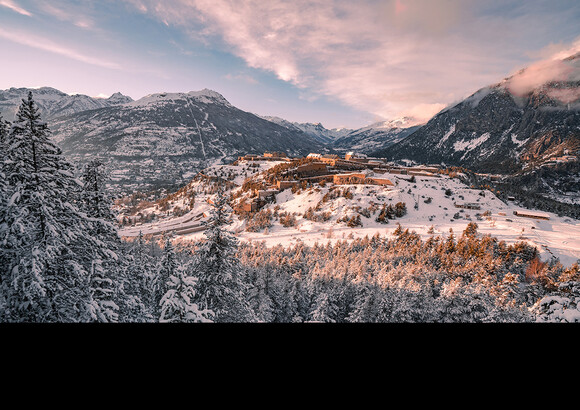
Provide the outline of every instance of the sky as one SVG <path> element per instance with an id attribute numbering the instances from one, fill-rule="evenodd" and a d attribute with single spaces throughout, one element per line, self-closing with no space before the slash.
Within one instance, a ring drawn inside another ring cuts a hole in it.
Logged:
<path id="1" fill-rule="evenodd" d="M 409 116 L 423 123 L 442 109 L 463 99 L 485 86 L 496 83 L 523 68 L 575 50 L 580 51 L 580 1 L 574 0 L 291 0 L 97 0 L 0 0 L 0 88 L 50 86 L 67 93 L 105 97 L 118 91 L 137 100 L 151 93 L 196 91 L 206 88 L 217 91 L 238 108 L 261 115 L 276 116 L 292 121 L 320 123 L 327 128 L 360 128 L 375 122 Z"/>

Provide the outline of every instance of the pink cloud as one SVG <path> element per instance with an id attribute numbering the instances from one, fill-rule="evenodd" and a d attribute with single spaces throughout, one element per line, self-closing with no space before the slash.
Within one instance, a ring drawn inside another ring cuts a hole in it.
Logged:
<path id="1" fill-rule="evenodd" d="M 508 89 L 514 94 L 520 96 L 524 95 L 530 92 L 534 89 L 550 81 L 567 81 L 570 76 L 574 73 L 574 68 L 561 60 L 549 60 L 536 63 L 524 69 L 512 77 L 508 83 Z"/>
<path id="2" fill-rule="evenodd" d="M 146 10 L 164 22 L 182 27 L 187 31 L 208 39 L 220 39 L 228 50 L 243 59 L 249 67 L 274 73 L 277 77 L 311 93 L 329 96 L 357 109 L 388 119 L 409 115 L 428 117 L 448 104 L 466 97 L 481 87 L 496 82 L 505 75 L 505 67 L 512 67 L 516 60 L 510 47 L 512 38 L 520 35 L 526 21 L 514 22 L 499 18 L 477 17 L 471 14 L 477 1 L 443 0 L 390 0 L 383 3 L 316 0 L 297 0 L 290 2 L 279 0 L 260 1 L 256 0 L 176 0 L 162 3 L 151 0 L 127 0 L 141 11 Z"/>
<path id="3" fill-rule="evenodd" d="M 545 54 L 549 51 L 550 55 L 546 58 L 538 61 L 519 71 L 509 78 L 506 85 L 510 91 L 515 95 L 522 96 L 527 94 L 533 90 L 549 82 L 557 82 L 580 81 L 580 58 L 570 59 L 569 57 L 576 55 L 580 52 L 580 38 L 570 45 L 566 46 L 562 45 L 557 46 L 549 45 L 544 51 L 540 51 L 539 54 Z M 579 96 L 578 92 L 570 89 L 552 89 L 548 92 L 551 97 L 567 103 L 577 100 Z"/>
<path id="4" fill-rule="evenodd" d="M 3 6 L 8 8 L 20 14 L 28 16 L 29 16 L 33 15 L 28 11 L 18 5 L 15 1 L 11 0 L 0 0 L 0 6 Z"/>

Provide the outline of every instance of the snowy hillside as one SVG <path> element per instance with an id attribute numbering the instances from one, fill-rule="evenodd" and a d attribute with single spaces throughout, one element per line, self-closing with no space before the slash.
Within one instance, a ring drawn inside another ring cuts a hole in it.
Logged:
<path id="1" fill-rule="evenodd" d="M 452 229 L 455 235 L 460 235 L 470 222 L 476 222 L 481 235 L 490 235 L 509 244 L 523 240 L 536 247 L 544 260 L 556 255 L 567 266 L 580 259 L 580 221 L 547 213 L 548 220 L 536 219 L 514 215 L 514 211 L 523 210 L 516 203 L 499 199 L 494 192 L 469 187 L 456 178 L 441 174 L 417 176 L 385 173 L 380 177 L 390 179 L 394 186 L 384 186 L 357 184 L 306 184 L 304 188 L 284 190 L 275 194 L 275 200 L 268 203 L 250 217 L 237 213 L 231 228 L 240 240 L 263 242 L 269 246 L 294 244 L 300 242 L 311 245 L 376 235 L 390 235 L 398 226 L 418 233 L 425 239 L 435 236 L 447 237 Z M 167 216 L 157 210 L 154 204 L 141 210 L 142 213 L 157 212 L 157 218 L 154 222 L 127 226 L 120 231 L 120 235 L 129 237 L 144 234 L 159 234 L 173 229 L 181 242 L 203 238 L 202 220 L 209 209 L 208 199 L 213 195 L 206 179 L 196 179 L 170 201 L 169 209 L 187 207 L 193 195 L 195 203 L 180 217 Z M 231 187 L 234 208 L 254 193 L 251 189 L 244 191 L 244 182 L 264 180 L 267 171 L 280 163 L 254 163 L 243 161 L 235 165 L 217 165 L 203 171 L 205 176 L 218 176 L 236 184 Z M 376 221 L 384 207 L 395 207 L 400 203 L 405 204 L 405 214 L 383 222 Z"/>

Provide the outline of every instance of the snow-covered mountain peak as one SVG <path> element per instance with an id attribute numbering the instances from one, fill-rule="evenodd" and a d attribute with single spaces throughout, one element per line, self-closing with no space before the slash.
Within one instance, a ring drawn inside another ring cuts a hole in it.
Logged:
<path id="1" fill-rule="evenodd" d="M 351 134 L 358 134 L 371 131 L 376 132 L 384 132 L 390 130 L 403 129 L 411 127 L 422 124 L 418 121 L 412 117 L 401 117 L 395 119 L 375 122 L 369 125 L 353 131 L 352 130 Z"/>
<path id="2" fill-rule="evenodd" d="M 128 103 L 133 101 L 134 100 L 130 97 L 122 94 L 123 93 L 117 92 L 105 99 L 112 105 L 116 105 Z"/>
<path id="3" fill-rule="evenodd" d="M 224 104 L 231 105 L 224 96 L 219 93 L 209 89 L 205 88 L 199 91 L 192 91 L 188 92 L 189 96 L 193 97 L 201 102 L 210 102 L 208 103 L 218 102 Z"/>
<path id="4" fill-rule="evenodd" d="M 135 107 L 144 106 L 161 103 L 162 104 L 185 100 L 186 101 L 194 100 L 201 103 L 208 104 L 219 104 L 227 106 L 232 106 L 220 93 L 208 89 L 204 89 L 199 91 L 190 91 L 186 93 L 182 92 L 163 92 L 150 94 L 130 103 L 127 105 Z"/>

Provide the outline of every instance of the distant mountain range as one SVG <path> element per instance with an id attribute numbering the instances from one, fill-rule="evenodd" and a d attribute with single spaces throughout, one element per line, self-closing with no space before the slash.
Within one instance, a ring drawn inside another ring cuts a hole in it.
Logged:
<path id="1" fill-rule="evenodd" d="M 327 129 L 320 123 L 304 123 L 292 122 L 279 117 L 271 116 L 260 116 L 264 119 L 275 123 L 291 130 L 301 131 L 313 137 L 324 144 L 331 145 L 337 139 L 348 134 L 353 130 L 344 128 L 340 129 Z"/>
<path id="2" fill-rule="evenodd" d="M 21 100 L 31 90 L 43 116 L 48 122 L 54 138 L 68 158 L 81 166 L 89 159 L 100 157 L 107 162 L 113 185 L 129 190 L 186 183 L 198 171 L 217 161 L 229 162 L 244 154 L 271 151 L 284 151 L 290 156 L 304 156 L 312 152 L 323 153 L 333 152 L 342 153 L 353 150 L 363 153 L 386 147 L 403 138 L 418 127 L 406 127 L 408 119 L 376 123 L 360 129 L 327 129 L 321 124 L 291 122 L 278 117 L 259 116 L 234 107 L 219 93 L 207 89 L 185 93 L 156 93 L 134 100 L 117 92 L 108 98 L 97 98 L 84 95 L 70 95 L 50 87 L 35 88 L 12 88 L 0 91 L 0 112 L 6 120 L 13 120 Z"/>
<path id="3" fill-rule="evenodd" d="M 338 153 L 344 154 L 349 151 L 354 151 L 364 154 L 368 154 L 377 150 L 383 149 L 401 140 L 416 130 L 420 127 L 413 118 L 407 117 L 389 121 L 383 121 L 374 123 L 368 126 L 356 129 L 327 129 L 320 123 L 303 123 L 291 122 L 278 117 L 273 117 L 263 116 L 263 118 L 292 130 L 299 130 L 313 137 Z"/>
<path id="4" fill-rule="evenodd" d="M 384 149 L 402 140 L 420 128 L 420 125 L 412 125 L 417 122 L 409 116 L 396 120 L 377 122 L 365 127 L 351 131 L 345 135 L 338 138 L 332 142 L 331 146 L 337 151 L 343 153 L 350 151 L 355 151 L 360 153 L 369 154 L 378 150 Z"/>
<path id="5" fill-rule="evenodd" d="M 133 99 L 120 93 L 116 93 L 107 98 L 101 98 L 91 97 L 80 94 L 70 95 L 56 89 L 49 87 L 43 87 L 34 89 L 24 88 L 12 88 L 5 90 L 0 90 L 0 114 L 7 120 L 12 121 L 14 118 L 22 99 L 27 97 L 28 91 L 32 91 L 36 102 L 45 120 L 49 120 L 59 116 L 74 114 L 83 111 L 114 106 L 119 105 L 134 101 Z"/>
<path id="6" fill-rule="evenodd" d="M 302 131 L 289 129 L 234 107 L 221 94 L 207 89 L 185 93 L 159 93 L 148 95 L 136 101 L 116 93 L 108 99 L 100 99 L 84 96 L 71 96 L 49 87 L 31 90 L 43 116 L 48 122 L 56 143 L 61 147 L 67 158 L 80 165 L 95 157 L 103 158 L 107 162 L 113 184 L 128 190 L 152 188 L 186 183 L 196 172 L 217 161 L 231 162 L 240 155 L 270 151 L 282 151 L 291 156 L 304 156 L 311 152 L 329 152 L 328 147 Z M 13 119 L 21 98 L 27 95 L 28 89 L 12 89 L 0 91 L 0 101 L 4 117 L 9 120 Z"/>
<path id="7" fill-rule="evenodd" d="M 284 151 L 290 156 L 304 156 L 312 152 L 341 154 L 351 151 L 396 161 L 462 166 L 477 172 L 511 174 L 528 172 L 565 157 L 572 161 L 580 155 L 580 53 L 565 59 L 548 62 L 537 76 L 538 67 L 529 67 L 498 83 L 484 87 L 462 101 L 441 111 L 425 124 L 420 125 L 412 118 L 378 122 L 359 129 L 326 129 L 321 123 L 303 123 L 291 122 L 278 117 L 259 116 L 236 108 L 217 92 L 207 89 L 185 93 L 155 93 L 135 101 L 119 92 L 108 98 L 96 98 L 83 95 L 70 95 L 49 87 L 32 89 L 34 97 L 57 142 L 69 158 L 80 165 L 95 157 L 103 158 L 108 164 L 113 184 L 127 190 L 172 185 L 183 185 L 197 172 L 212 164 L 231 161 L 241 155 L 271 151 Z M 13 120 L 21 99 L 26 97 L 29 89 L 23 88 L 0 89 L 0 113 L 9 121 Z M 545 74 L 555 67 L 558 75 L 550 80 Z"/>
<path id="8" fill-rule="evenodd" d="M 475 171 L 497 173 L 513 173 L 539 166 L 565 154 L 580 154 L 580 53 L 568 58 L 551 62 L 542 67 L 542 72 L 536 75 L 533 68 L 525 69 L 499 83 L 482 88 L 461 102 L 440 112 L 424 125 L 402 140 L 384 149 L 374 151 L 372 155 L 395 160 L 406 159 L 421 163 L 441 163 L 469 168 Z M 541 81 L 542 76 L 549 72 L 551 65 L 558 68 L 560 74 L 556 80 Z"/>

